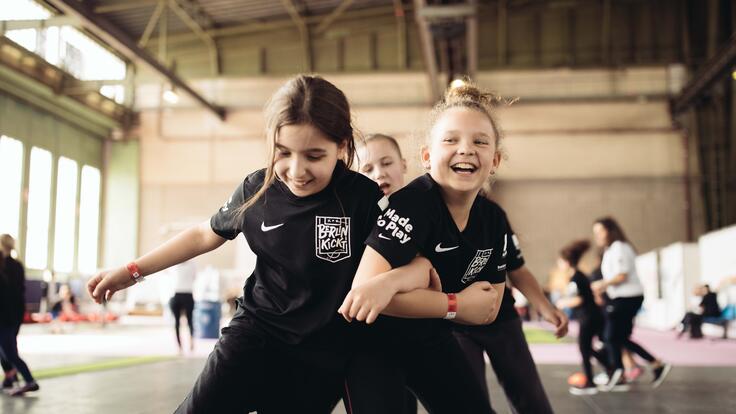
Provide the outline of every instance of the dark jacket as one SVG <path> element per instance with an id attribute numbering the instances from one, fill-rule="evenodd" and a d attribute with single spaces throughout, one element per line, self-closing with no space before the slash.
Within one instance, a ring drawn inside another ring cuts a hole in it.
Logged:
<path id="1" fill-rule="evenodd" d="M 0 325 L 5 326 L 13 326 L 18 325 L 22 322 L 25 311 L 25 273 L 23 265 L 16 260 L 10 257 L 6 257 L 0 265 Z"/>

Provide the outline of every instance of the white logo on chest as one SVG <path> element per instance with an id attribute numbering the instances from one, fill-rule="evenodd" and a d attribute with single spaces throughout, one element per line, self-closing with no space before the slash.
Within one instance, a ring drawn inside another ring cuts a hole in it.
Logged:
<path id="1" fill-rule="evenodd" d="M 337 217 L 315 216 L 315 253 L 317 257 L 323 260 L 335 263 L 348 258 L 351 256 L 350 236 L 350 217 Z"/>
<path id="2" fill-rule="evenodd" d="M 440 242 L 435 247 L 435 252 L 440 253 L 441 253 L 453 250 L 458 248 L 459 246 L 446 247 L 442 247 Z"/>
<path id="3" fill-rule="evenodd" d="M 280 227 L 284 225 L 284 223 L 279 224 L 270 226 L 266 226 L 264 221 L 261 225 L 261 229 L 263 232 L 267 232 L 275 229 Z"/>
<path id="4" fill-rule="evenodd" d="M 461 280 L 465 284 L 472 282 L 476 277 L 478 273 L 480 273 L 490 259 L 493 248 L 490 249 L 478 250 L 473 258 L 470 263 L 466 271 Z"/>

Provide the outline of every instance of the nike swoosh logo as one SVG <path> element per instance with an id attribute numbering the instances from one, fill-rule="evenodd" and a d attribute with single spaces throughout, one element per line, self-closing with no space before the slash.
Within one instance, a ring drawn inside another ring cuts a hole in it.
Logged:
<path id="1" fill-rule="evenodd" d="M 267 232 L 282 226 L 285 224 L 283 223 L 271 226 L 266 226 L 264 221 L 261 225 L 261 229 L 263 232 Z"/>
<path id="2" fill-rule="evenodd" d="M 440 253 L 441 253 L 453 250 L 459 247 L 459 246 L 448 247 L 446 248 L 441 247 L 441 243 L 438 243 L 435 248 L 435 252 Z"/>
<path id="3" fill-rule="evenodd" d="M 378 237 L 382 239 L 390 240 L 390 238 L 385 236 L 381 233 L 379 233 Z"/>

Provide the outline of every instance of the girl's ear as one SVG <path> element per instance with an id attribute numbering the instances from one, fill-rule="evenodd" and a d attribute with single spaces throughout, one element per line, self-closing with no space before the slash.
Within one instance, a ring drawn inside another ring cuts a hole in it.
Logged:
<path id="1" fill-rule="evenodd" d="M 402 173 L 405 174 L 406 174 L 407 170 L 407 164 L 405 159 L 403 157 L 401 160 L 402 169 Z"/>
<path id="2" fill-rule="evenodd" d="M 502 157 L 502 156 L 501 152 L 497 151 L 495 151 L 492 163 L 491 175 L 495 174 L 496 171 L 499 167 L 501 163 Z"/>
<path id="3" fill-rule="evenodd" d="M 428 146 L 424 145 L 423 145 L 420 150 L 420 157 L 422 164 L 422 165 L 428 172 L 430 169 L 430 152 Z"/>

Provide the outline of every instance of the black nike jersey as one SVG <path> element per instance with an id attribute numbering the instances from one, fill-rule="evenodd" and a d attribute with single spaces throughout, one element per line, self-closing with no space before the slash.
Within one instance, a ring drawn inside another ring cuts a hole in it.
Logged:
<path id="1" fill-rule="evenodd" d="M 395 268 L 406 264 L 419 254 L 429 259 L 440 275 L 443 291 L 450 293 L 458 292 L 476 281 L 487 281 L 493 283 L 500 283 L 506 281 L 506 272 L 520 268 L 525 262 L 502 207 L 480 195 L 474 200 L 466 228 L 461 232 L 457 227 L 441 195 L 439 187 L 428 173 L 414 180 L 402 189 L 391 195 L 388 207 L 382 212 L 366 243 L 378 252 Z"/>
<path id="2" fill-rule="evenodd" d="M 377 203 L 383 196 L 376 184 L 368 178 L 347 169 L 344 163 L 338 162 L 329 185 L 318 193 L 305 197 L 297 197 L 281 182 L 276 180 L 259 200 L 240 217 L 233 212 L 263 185 L 265 170 L 259 170 L 249 175 L 235 191 L 229 200 L 211 219 L 211 227 L 218 235 L 231 240 L 243 232 L 250 247 L 257 257 L 255 269 L 245 284 L 242 305 L 255 319 L 261 328 L 287 343 L 300 343 L 306 338 L 338 317 L 337 310 L 349 290 L 364 249 L 364 242 L 381 212 Z"/>

